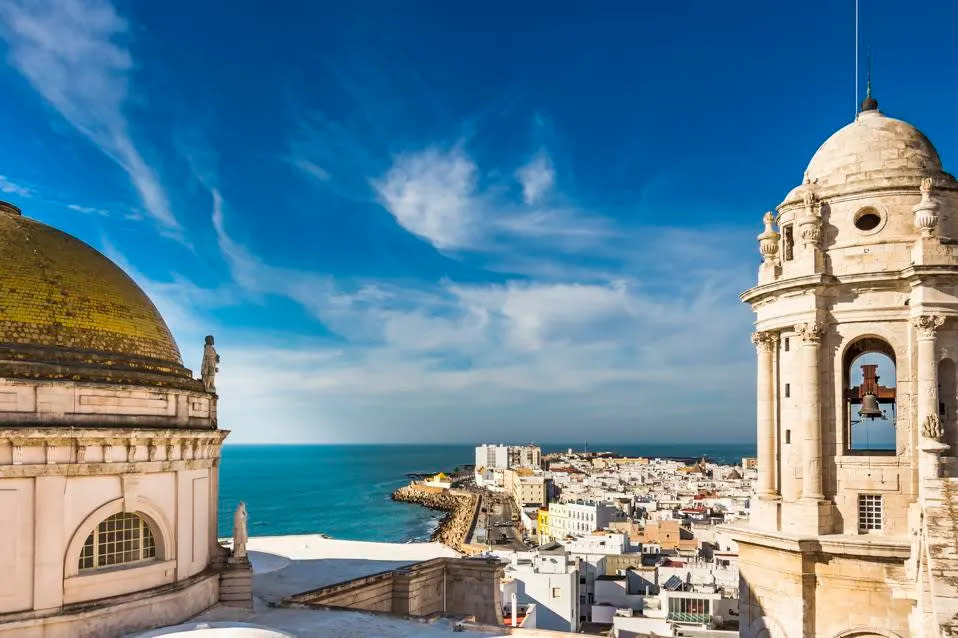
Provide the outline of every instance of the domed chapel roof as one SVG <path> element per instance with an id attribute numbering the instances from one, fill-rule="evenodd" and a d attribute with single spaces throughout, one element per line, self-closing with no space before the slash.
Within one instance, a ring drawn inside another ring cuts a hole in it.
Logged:
<path id="1" fill-rule="evenodd" d="M 78 378 L 74 368 L 99 369 L 104 381 L 116 376 L 103 370 L 123 370 L 193 379 L 191 373 L 183 367 L 179 350 L 168 327 L 152 302 L 124 271 L 103 255 L 79 239 L 21 215 L 18 207 L 0 201 L 0 376 L 43 378 Z"/>
<path id="2" fill-rule="evenodd" d="M 927 137 L 919 130 L 907 122 L 886 116 L 877 110 L 877 102 L 875 109 L 862 111 L 855 121 L 838 130 L 819 148 L 808 165 L 806 175 L 809 181 L 820 186 L 839 185 L 871 178 L 878 171 L 899 176 L 924 176 L 942 172 L 942 167 L 938 153 Z"/>

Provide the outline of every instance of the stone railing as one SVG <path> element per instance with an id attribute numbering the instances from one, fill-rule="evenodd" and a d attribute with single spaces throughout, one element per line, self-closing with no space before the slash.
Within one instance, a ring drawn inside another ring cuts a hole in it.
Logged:
<path id="1" fill-rule="evenodd" d="M 502 626 L 499 583 L 502 575 L 502 567 L 500 561 L 441 557 L 396 569 L 354 579 L 289 596 L 280 605 L 284 607 L 343 608 L 384 613 L 408 617 L 429 617 L 444 616 L 458 618 L 469 618 L 476 622 Z"/>

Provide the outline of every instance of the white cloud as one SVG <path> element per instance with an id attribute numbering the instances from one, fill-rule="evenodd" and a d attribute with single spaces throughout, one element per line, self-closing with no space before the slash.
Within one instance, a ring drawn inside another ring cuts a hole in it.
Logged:
<path id="1" fill-rule="evenodd" d="M 17 183 L 11 180 L 4 175 L 0 175 L 0 192 L 14 195 L 22 197 L 31 197 L 33 193 L 32 189 Z"/>
<path id="2" fill-rule="evenodd" d="M 101 216 L 109 216 L 109 211 L 105 209 L 76 204 L 68 204 L 67 208 L 76 212 L 87 214 L 93 214 Z"/>
<path id="3" fill-rule="evenodd" d="M 302 158 L 290 158 L 289 162 L 304 173 L 320 181 L 325 182 L 330 180 L 331 178 L 330 174 L 321 166 L 310 160 Z"/>
<path id="4" fill-rule="evenodd" d="M 481 189 L 479 168 L 459 144 L 449 149 L 433 146 L 423 150 L 398 155 L 384 177 L 370 181 L 379 201 L 406 230 L 429 241 L 440 251 L 468 250 L 488 253 L 513 254 L 516 240 L 527 240 L 545 244 L 556 250 L 573 250 L 596 245 L 599 241 L 617 233 L 609 221 L 573 207 L 542 207 L 540 203 L 552 186 L 554 177 L 551 161 L 545 153 L 539 153 L 517 173 L 523 183 L 524 201 L 520 203 L 509 201 L 501 184 L 493 183 Z"/>
<path id="5" fill-rule="evenodd" d="M 553 188 L 555 180 L 555 172 L 551 157 L 542 149 L 526 164 L 516 171 L 516 176 L 522 186 L 524 202 L 530 205 L 539 203 Z"/>
<path id="6" fill-rule="evenodd" d="M 285 440 L 429 440 L 470 439 L 469 426 L 503 439 L 520 432 L 524 438 L 580 436 L 584 426 L 613 439 L 624 423 L 647 423 L 629 435 L 653 437 L 650 423 L 668 423 L 677 438 L 698 436 L 702 416 L 747 435 L 749 385 L 740 381 L 751 373 L 752 351 L 747 341 L 750 315 L 737 299 L 739 273 L 723 271 L 722 241 L 709 249 L 715 269 L 701 266 L 702 254 L 664 240 L 675 235 L 668 229 L 643 229 L 642 239 L 659 247 L 657 257 L 683 276 L 681 287 L 664 281 L 648 282 L 665 291 L 653 292 L 636 275 L 584 282 L 573 279 L 541 281 L 397 283 L 383 280 L 349 281 L 266 262 L 227 232 L 228 209 L 218 190 L 212 188 L 212 218 L 221 251 L 230 268 L 233 282 L 208 289 L 174 274 L 168 281 L 152 281 L 126 266 L 154 300 L 185 349 L 186 363 L 198 361 L 203 334 L 215 333 L 224 361 L 219 379 L 221 424 L 233 430 L 235 440 L 260 441 L 280 436 Z M 296 302 L 336 335 L 316 338 L 308 327 L 250 331 L 215 320 L 223 306 L 247 304 L 251 313 L 279 296 Z M 268 415 L 280 425 L 267 435 L 259 426 Z M 518 413 L 522 422 L 509 422 Z"/>
<path id="7" fill-rule="evenodd" d="M 477 180 L 477 167 L 459 146 L 446 150 L 433 147 L 417 153 L 409 153 L 398 156 L 384 177 L 371 181 L 380 201 L 401 226 L 410 232 L 428 240 L 439 249 L 465 248 L 473 243 L 478 212 L 475 192 Z"/>
<path id="8" fill-rule="evenodd" d="M 128 37 L 128 24 L 107 0 L 62 0 L 53 4 L 16 0 L 0 3 L 0 34 L 8 43 L 9 60 L 54 109 L 125 170 L 149 215 L 170 234 L 177 234 L 179 226 L 171 210 L 167 196 L 156 175 L 134 143 L 124 111 L 129 91 L 129 74 L 133 66 L 132 56 L 122 41 Z"/>

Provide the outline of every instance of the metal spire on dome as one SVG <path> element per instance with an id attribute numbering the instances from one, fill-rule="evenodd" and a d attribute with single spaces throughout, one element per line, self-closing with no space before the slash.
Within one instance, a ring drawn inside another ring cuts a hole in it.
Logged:
<path id="1" fill-rule="evenodd" d="M 861 104 L 861 112 L 870 111 L 878 111 L 878 101 L 872 97 L 871 90 L 871 54 L 869 50 L 867 58 L 866 94 L 865 98 Z"/>

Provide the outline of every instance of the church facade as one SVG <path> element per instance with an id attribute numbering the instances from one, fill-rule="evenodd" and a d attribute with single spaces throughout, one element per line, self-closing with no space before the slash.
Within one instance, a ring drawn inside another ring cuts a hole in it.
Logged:
<path id="1" fill-rule="evenodd" d="M 152 302 L 121 269 L 83 242 L 24 216 L 14 205 L 0 203 L 0 402 L 0 563 L 6 572 L 0 582 L 0 636 L 37 637 L 111 636 L 180 622 L 217 602 L 221 567 L 226 557 L 216 538 L 220 447 L 228 432 L 217 428 L 214 360 L 205 362 L 202 381 L 185 368 L 173 337 Z"/>
<path id="2" fill-rule="evenodd" d="M 762 258 L 757 285 L 741 295 L 756 313 L 758 484 L 749 524 L 732 531 L 740 546 L 740 632 L 747 638 L 777 638 L 877 636 L 893 637 L 953 635 L 958 599 L 954 584 L 955 528 L 950 491 L 958 486 L 954 451 L 958 442 L 958 184 L 943 168 L 933 144 L 914 126 L 882 114 L 869 95 L 856 119 L 830 137 L 813 156 L 801 182 L 764 221 L 765 228 L 758 238 Z"/>

